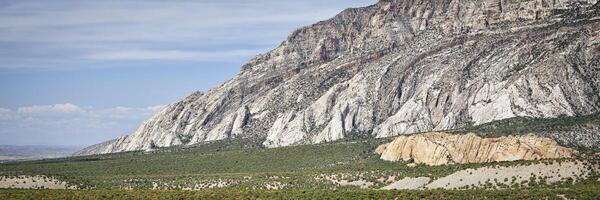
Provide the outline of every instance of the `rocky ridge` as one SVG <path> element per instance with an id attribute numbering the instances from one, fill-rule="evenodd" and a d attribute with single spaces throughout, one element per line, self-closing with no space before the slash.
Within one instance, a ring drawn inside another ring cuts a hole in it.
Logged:
<path id="1" fill-rule="evenodd" d="M 471 163 L 483 163 L 505 161 L 550 159 L 559 158 L 571 158 L 578 152 L 558 145 L 554 140 L 533 135 L 517 136 L 507 136 L 496 138 L 482 138 L 472 133 L 466 134 L 451 134 L 439 132 L 430 132 L 428 133 L 406 136 L 400 136 L 390 143 L 384 144 L 380 146 L 376 149 L 376 153 L 381 154 L 381 159 L 391 161 L 397 161 L 401 160 L 430 165 L 460 164 Z"/>
<path id="2" fill-rule="evenodd" d="M 470 124 L 479 124 L 518 116 L 539 117 L 550 117 L 584 115 L 599 112 L 600 42 L 599 2 L 595 0 L 527 0 L 517 1 L 495 0 L 425 0 L 405 1 L 381 1 L 369 7 L 348 9 L 333 18 L 295 31 L 276 49 L 258 56 L 243 66 L 239 74 L 232 79 L 205 93 L 197 92 L 176 103 L 170 105 L 143 124 L 131 135 L 90 147 L 76 154 L 81 155 L 151 149 L 176 145 L 186 145 L 229 138 L 261 138 L 265 147 L 273 147 L 326 142 L 341 139 L 352 133 L 367 134 L 383 137 L 427 131 L 446 130 Z"/>

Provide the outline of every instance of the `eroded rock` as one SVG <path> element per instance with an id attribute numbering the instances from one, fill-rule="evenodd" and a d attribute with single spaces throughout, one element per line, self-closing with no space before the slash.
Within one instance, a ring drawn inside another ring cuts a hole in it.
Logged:
<path id="1" fill-rule="evenodd" d="M 577 152 L 574 150 L 560 146 L 554 140 L 533 135 L 517 136 L 507 136 L 496 138 L 482 138 L 472 133 L 466 134 L 451 134 L 439 132 L 430 132 L 428 133 L 406 136 L 400 136 L 390 143 L 384 144 L 380 146 L 376 149 L 376 153 L 381 154 L 381 159 L 391 161 L 410 161 L 416 163 L 423 163 L 429 165 L 441 165 L 457 163 L 481 163 L 505 161 L 550 159 L 557 158 L 572 158 Z"/>

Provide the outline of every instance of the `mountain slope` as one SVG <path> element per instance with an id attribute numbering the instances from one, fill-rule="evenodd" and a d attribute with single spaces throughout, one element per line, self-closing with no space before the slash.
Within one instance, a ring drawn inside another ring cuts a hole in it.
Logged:
<path id="1" fill-rule="evenodd" d="M 331 19 L 295 31 L 276 49 L 258 56 L 242 67 L 240 73 L 229 81 L 205 93 L 197 92 L 169 106 L 144 123 L 131 135 L 85 149 L 79 155 L 151 149 L 157 147 L 194 144 L 199 142 L 243 137 L 262 139 L 264 146 L 271 147 L 318 143 L 337 140 L 351 134 L 369 134 L 382 137 L 426 131 L 450 129 L 515 117 L 550 117 L 586 115 L 600 111 L 599 87 L 600 67 L 600 3 L 596 0 L 566 0 L 560 1 L 538 0 L 509 1 L 503 0 L 423 0 L 405 1 L 379 1 L 373 6 L 346 10 Z"/>

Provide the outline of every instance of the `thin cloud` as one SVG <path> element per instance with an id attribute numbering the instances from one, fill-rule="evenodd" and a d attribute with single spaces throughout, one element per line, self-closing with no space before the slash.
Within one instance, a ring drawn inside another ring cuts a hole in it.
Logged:
<path id="1" fill-rule="evenodd" d="M 108 26 L 122 24 L 155 24 L 174 25 L 180 27 L 190 27 L 213 28 L 252 23 L 305 22 L 328 18 L 339 12 L 339 8 L 332 7 L 331 5 L 348 6 L 365 5 L 364 1 L 344 1 L 344 3 L 334 3 L 330 2 L 320 3 L 316 1 L 294 1 L 284 2 L 272 1 L 250 2 L 246 1 L 228 2 L 217 1 L 213 2 L 206 1 L 200 2 L 181 1 L 177 2 L 159 2 L 149 3 L 145 1 L 123 1 L 106 4 L 102 2 L 71 2 L 59 1 L 52 3 L 60 7 L 60 11 L 49 8 L 47 2 L 29 3 L 14 2 L 13 6 L 4 7 L 4 17 L 0 19 L 0 28 L 19 28 L 24 29 L 58 27 L 68 28 L 81 26 L 96 25 Z M 328 6 L 315 6 L 317 5 L 330 5 Z"/>
<path id="2" fill-rule="evenodd" d="M 162 110 L 167 106 L 165 105 L 158 105 L 156 106 L 151 106 L 146 108 L 146 109 L 154 112 L 158 112 Z"/>
<path id="3" fill-rule="evenodd" d="M 148 117 L 156 113 L 165 106 L 162 105 L 153 106 L 142 108 L 126 107 L 118 106 L 113 108 L 103 109 L 90 109 L 87 114 L 91 117 L 109 119 L 137 119 L 143 117 Z"/>
<path id="4" fill-rule="evenodd" d="M 64 103 L 66 104 L 43 105 L 38 105 L 23 107 L 18 108 L 16 112 L 23 113 L 29 113 L 33 114 L 38 113 L 74 113 L 83 112 L 83 108 L 82 110 L 79 106 L 69 103 Z"/>
<path id="5" fill-rule="evenodd" d="M 296 28 L 330 18 L 345 8 L 372 5 L 375 0 L 344 0 L 324 1 L 318 0 L 292 1 L 258 0 L 254 1 L 228 0 L 185 1 L 82 1 L 60 0 L 51 2 L 43 1 L 15 1 L 7 2 L 0 6 L 0 46 L 11 51 L 0 52 L 1 68 L 67 68 L 74 66 L 91 68 L 93 65 L 114 66 L 106 63 L 89 63 L 88 60 L 113 61 L 173 60 L 193 61 L 247 61 L 249 55 L 275 47 L 283 39 Z M 213 49 L 221 54 L 206 52 L 207 49 Z M 157 50 L 156 47 L 168 49 Z"/>
<path id="6" fill-rule="evenodd" d="M 0 106 L 0 121 L 10 119 L 12 115 L 12 110 L 5 108 L 1 108 Z"/>
<path id="7" fill-rule="evenodd" d="M 126 51 L 122 51 L 106 52 L 96 53 L 86 56 L 86 58 L 96 60 L 163 60 L 186 61 L 216 61 L 242 57 L 255 56 L 265 50 L 243 50 L 221 51 L 206 52 L 194 51 L 165 50 L 164 50 L 130 50 Z"/>
<path id="8" fill-rule="evenodd" d="M 0 114 L 5 114 L 13 112 L 9 109 L 3 108 L 2 108 L 0 106 Z"/>

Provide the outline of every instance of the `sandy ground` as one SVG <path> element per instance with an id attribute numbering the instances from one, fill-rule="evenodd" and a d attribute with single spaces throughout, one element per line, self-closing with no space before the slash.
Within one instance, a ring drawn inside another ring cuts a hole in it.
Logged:
<path id="1" fill-rule="evenodd" d="M 336 183 L 340 185 L 341 186 L 356 186 L 362 188 L 368 188 L 374 185 L 374 183 L 362 180 L 353 181 L 341 180 L 339 181 L 333 181 Z"/>
<path id="2" fill-rule="evenodd" d="M 369 188 L 376 184 L 375 183 L 361 179 L 359 180 L 350 181 L 345 178 L 349 178 L 344 174 L 334 174 L 328 175 L 322 174 L 318 177 L 315 177 L 316 180 L 319 180 L 324 179 L 332 182 L 340 186 L 354 186 L 362 188 Z"/>
<path id="3" fill-rule="evenodd" d="M 600 166 L 581 161 L 566 161 L 562 162 L 554 161 L 550 161 L 547 163 L 539 163 L 527 165 L 522 165 L 505 167 L 499 166 L 494 166 L 462 170 L 441 178 L 432 181 L 427 177 L 420 177 L 416 178 L 408 177 L 381 188 L 382 189 L 432 189 L 439 188 L 452 189 L 468 187 L 483 187 L 487 185 L 495 187 L 501 185 L 509 186 L 515 184 L 526 187 L 530 180 L 534 180 L 539 183 L 544 182 L 547 184 L 570 180 L 572 181 L 588 177 L 593 169 L 598 171 Z"/>
<path id="4" fill-rule="evenodd" d="M 587 177 L 591 171 L 586 163 L 582 162 L 569 161 L 560 163 L 556 162 L 549 164 L 540 163 L 536 164 L 505 167 L 486 167 L 475 169 L 468 169 L 459 171 L 445 177 L 440 178 L 425 186 L 425 187 L 430 189 L 437 188 L 447 188 L 445 189 L 459 188 L 467 186 L 472 186 L 479 187 L 483 186 L 488 182 L 495 186 L 496 185 L 501 184 L 512 185 L 512 183 L 522 184 L 525 181 L 530 181 L 531 177 L 545 178 L 546 183 L 555 183 L 560 181 L 564 181 L 570 178 L 574 180 Z"/>
<path id="5" fill-rule="evenodd" d="M 24 176 L 10 177 L 2 176 L 0 179 L 0 188 L 8 188 L 31 189 L 75 189 L 75 187 L 69 187 L 66 182 L 61 181 L 50 177 L 42 176 Z"/>
<path id="6" fill-rule="evenodd" d="M 407 177 L 400 180 L 382 188 L 380 188 L 385 190 L 396 189 L 417 189 L 422 187 L 431 181 L 429 177 L 419 177 L 415 178 L 411 177 Z"/>
<path id="7" fill-rule="evenodd" d="M 173 185 L 168 183 L 164 183 L 152 182 L 153 187 L 151 188 L 154 190 L 159 190 L 172 189 L 177 188 L 175 189 L 190 190 L 199 190 L 213 188 L 223 188 L 229 186 L 230 182 L 226 180 L 223 180 L 220 179 L 216 180 L 212 180 L 201 183 L 196 184 L 192 187 L 184 187 L 177 185 Z"/>

